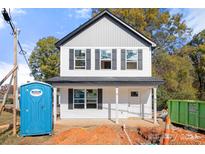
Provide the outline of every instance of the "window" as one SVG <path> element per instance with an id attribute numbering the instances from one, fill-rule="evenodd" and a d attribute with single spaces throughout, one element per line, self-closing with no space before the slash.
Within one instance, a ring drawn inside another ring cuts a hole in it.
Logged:
<path id="1" fill-rule="evenodd" d="M 85 107 L 84 105 L 85 103 L 85 90 L 83 89 L 74 89 L 74 108 L 77 109 L 81 109 Z"/>
<path id="2" fill-rule="evenodd" d="M 139 96 L 138 91 L 131 91 L 131 97 L 138 97 Z"/>
<path id="3" fill-rule="evenodd" d="M 75 62 L 75 69 L 85 69 L 85 50 L 83 50 L 77 49 L 79 50 L 75 50 L 75 56 L 74 54 Z"/>
<path id="4" fill-rule="evenodd" d="M 112 60 L 111 56 L 112 58 L 111 50 L 101 50 L 100 54 L 101 52 L 101 69 L 111 69 L 111 58 Z"/>
<path id="5" fill-rule="evenodd" d="M 96 109 L 97 107 L 97 89 L 74 89 L 74 100 L 73 98 L 74 104 L 74 109 L 86 109 L 84 108 L 91 109 Z"/>
<path id="6" fill-rule="evenodd" d="M 137 50 L 127 50 L 126 55 L 126 61 L 127 59 L 126 63 L 127 69 L 137 69 L 137 60 L 138 62 Z"/>
<path id="7" fill-rule="evenodd" d="M 86 92 L 86 108 L 97 108 L 97 90 L 95 89 L 87 89 Z"/>

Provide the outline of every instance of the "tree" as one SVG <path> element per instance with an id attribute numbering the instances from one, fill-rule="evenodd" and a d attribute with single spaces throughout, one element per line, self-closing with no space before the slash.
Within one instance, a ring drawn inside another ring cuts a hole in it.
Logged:
<path id="1" fill-rule="evenodd" d="M 57 76 L 59 75 L 59 71 L 60 57 L 59 50 L 55 47 L 55 43 L 59 40 L 56 38 L 51 36 L 49 37 L 43 38 L 39 40 L 36 44 L 36 45 L 29 58 L 29 63 L 31 67 L 32 71 L 32 75 L 33 74 L 36 80 L 45 80 L 51 77 Z"/>
<path id="2" fill-rule="evenodd" d="M 182 19 L 182 14 L 179 14 L 171 15 L 167 9 L 148 8 L 144 9 L 137 9 L 139 8 L 131 9 L 125 9 L 121 8 L 123 9 L 107 9 L 127 23 L 134 27 L 137 30 L 149 37 L 155 41 L 158 47 L 169 52 L 172 52 L 179 48 L 180 48 L 185 45 L 188 39 L 190 38 L 192 30 L 188 28 L 184 21 Z M 92 11 L 93 17 L 97 13 L 103 10 L 104 9 L 93 9 Z"/>
<path id="3" fill-rule="evenodd" d="M 187 45 L 182 48 L 178 54 L 182 56 L 186 56 L 188 55 L 192 61 L 193 66 L 195 71 L 195 82 L 194 86 L 198 89 L 198 98 L 201 99 L 205 100 L 205 30 L 202 31 L 193 37 L 193 38 Z"/>
<path id="4" fill-rule="evenodd" d="M 166 82 L 158 88 L 158 107 L 164 107 L 165 104 L 167 100 L 172 99 L 195 99 L 196 97 L 196 90 L 193 86 L 194 79 L 192 75 L 193 73 L 193 69 L 192 64 L 189 58 L 187 57 L 183 57 L 179 56 L 176 54 L 171 55 L 166 52 L 166 51 L 162 50 L 156 54 L 154 58 L 153 75 L 163 79 Z"/>

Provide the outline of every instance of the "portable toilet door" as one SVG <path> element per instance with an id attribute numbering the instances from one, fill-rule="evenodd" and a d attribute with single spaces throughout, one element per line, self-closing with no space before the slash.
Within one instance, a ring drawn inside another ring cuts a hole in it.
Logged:
<path id="1" fill-rule="evenodd" d="M 23 136 L 40 135 L 47 134 L 51 134 L 52 132 L 52 95 L 53 89 L 51 85 L 41 82 L 33 82 L 21 86 L 20 89 L 20 135 Z"/>

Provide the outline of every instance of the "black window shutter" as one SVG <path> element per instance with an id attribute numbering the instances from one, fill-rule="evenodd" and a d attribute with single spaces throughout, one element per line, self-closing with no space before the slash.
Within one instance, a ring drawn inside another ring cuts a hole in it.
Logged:
<path id="1" fill-rule="evenodd" d="M 142 49 L 138 49 L 138 70 L 142 70 L 143 68 L 143 54 L 142 56 L 143 52 L 142 54 Z"/>
<path id="2" fill-rule="evenodd" d="M 117 50 L 116 49 L 112 49 L 112 70 L 117 70 Z"/>
<path id="3" fill-rule="evenodd" d="M 91 49 L 86 49 L 86 70 L 90 70 L 91 68 Z"/>
<path id="4" fill-rule="evenodd" d="M 100 68 L 100 50 L 99 49 L 95 49 L 95 70 L 99 70 Z"/>
<path id="5" fill-rule="evenodd" d="M 74 70 L 74 49 L 69 49 L 69 68 L 70 70 Z"/>
<path id="6" fill-rule="evenodd" d="M 121 49 L 121 70 L 125 70 L 126 62 L 125 55 L 126 57 L 125 53 L 125 49 Z"/>
<path id="7" fill-rule="evenodd" d="M 103 95 L 103 90 L 102 89 L 98 89 L 98 109 L 102 109 Z"/>
<path id="8" fill-rule="evenodd" d="M 68 109 L 73 109 L 73 89 L 68 89 Z"/>

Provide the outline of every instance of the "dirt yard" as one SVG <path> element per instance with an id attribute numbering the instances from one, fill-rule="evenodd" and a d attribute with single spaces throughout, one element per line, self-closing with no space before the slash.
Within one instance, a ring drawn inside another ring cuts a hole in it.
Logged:
<path id="1" fill-rule="evenodd" d="M 103 124 L 105 125 L 93 126 L 84 128 L 80 127 L 71 128 L 67 130 L 55 135 L 45 142 L 45 144 L 84 144 L 88 145 L 97 144 L 126 145 L 130 144 L 127 137 L 122 129 L 121 125 L 113 125 Z M 144 126 L 140 125 L 139 127 L 129 126 L 127 126 L 126 130 L 132 142 L 132 144 L 137 145 L 148 145 L 152 144 L 161 145 L 163 140 L 164 128 L 164 124 L 163 122 L 158 126 Z M 196 145 L 205 144 L 205 133 L 203 132 L 199 133 L 188 130 L 182 129 L 184 128 L 172 126 L 171 136 L 170 143 L 172 145 Z"/>
<path id="2" fill-rule="evenodd" d="M 87 145 L 96 144 L 100 145 L 104 144 L 115 145 L 126 145 L 131 144 L 122 128 L 122 124 L 126 124 L 126 131 L 129 137 L 130 137 L 131 143 L 135 145 L 162 144 L 163 137 L 164 131 L 164 122 L 160 121 L 158 125 L 153 125 L 151 121 L 147 120 L 143 120 L 134 118 L 133 119 L 121 120 L 119 125 L 116 125 L 113 121 L 105 120 L 94 119 L 74 120 L 58 120 L 55 126 L 54 131 L 52 136 L 47 135 L 43 136 L 22 137 L 16 136 L 17 137 L 12 136 L 12 127 L 4 128 L 1 127 L 7 124 L 12 122 L 12 117 L 11 113 L 3 112 L 0 119 L 0 139 L 0 144 L 18 144 L 22 145 L 33 144 L 44 144 L 48 145 L 53 144 L 78 144 Z M 182 144 L 180 145 L 189 144 L 205 144 L 205 132 L 198 133 L 193 130 L 188 130 L 181 127 L 172 126 L 170 145 L 175 145 Z"/>
<path id="3" fill-rule="evenodd" d="M 80 144 L 85 145 L 83 144 L 91 145 L 95 144 L 106 145 L 114 145 L 129 144 L 129 142 L 121 128 L 119 126 L 101 125 L 101 126 L 86 128 L 72 128 L 57 135 L 51 138 L 49 141 L 45 142 L 45 144 L 75 144 L 79 145 Z M 137 144 L 139 139 L 143 139 L 133 130 L 129 130 L 129 134 L 133 143 L 136 144 Z"/>

